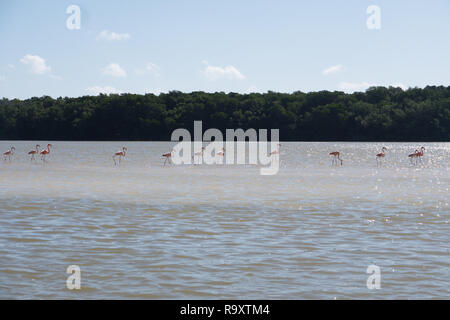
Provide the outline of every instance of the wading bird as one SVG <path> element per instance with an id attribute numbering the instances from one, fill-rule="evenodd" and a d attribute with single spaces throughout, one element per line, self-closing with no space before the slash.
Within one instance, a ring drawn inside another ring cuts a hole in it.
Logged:
<path id="1" fill-rule="evenodd" d="M 341 164 L 342 167 L 343 161 L 340 157 L 340 152 L 336 151 L 334 152 L 330 152 L 329 155 L 333 156 L 332 162 L 332 166 L 333 164 L 337 165 L 337 160 L 339 160 Z"/>
<path id="2" fill-rule="evenodd" d="M 277 149 L 274 151 L 270 152 L 270 155 L 275 155 L 280 153 L 280 148 L 281 144 L 277 144 Z"/>
<path id="3" fill-rule="evenodd" d="M 13 146 L 11 146 L 10 149 L 3 153 L 5 162 L 8 157 L 8 159 L 9 163 L 11 160 L 11 156 L 14 155 L 15 147 Z"/>
<path id="4" fill-rule="evenodd" d="M 162 154 L 162 157 L 165 157 L 164 166 L 165 166 L 167 161 L 169 161 L 170 164 L 171 160 L 172 154 L 174 152 L 173 148 L 172 151 L 168 153 Z"/>
<path id="5" fill-rule="evenodd" d="M 414 153 L 408 155 L 408 156 L 410 159 L 411 164 L 415 165 L 418 164 L 418 160 L 422 161 L 421 157 L 423 157 L 425 149 L 423 146 L 420 149 L 420 151 L 416 149 L 414 152 Z M 413 159 L 415 159 L 415 162 L 413 162 Z"/>
<path id="6" fill-rule="evenodd" d="M 47 146 L 47 149 L 45 149 L 40 152 L 41 158 L 42 161 L 43 159 L 43 162 L 46 162 L 46 156 L 50 154 L 50 147 L 52 147 L 51 143 L 50 145 L 49 143 Z"/>
<path id="7" fill-rule="evenodd" d="M 420 160 L 421 163 L 423 163 L 422 158 L 424 155 L 425 148 L 422 146 L 420 149 L 420 151 L 416 153 L 416 158 L 418 162 Z"/>
<path id="8" fill-rule="evenodd" d="M 386 147 L 382 147 L 381 152 L 377 154 L 376 153 L 377 166 L 378 166 L 381 160 L 381 159 L 385 157 L 385 152 L 386 154 L 387 149 Z"/>
<path id="9" fill-rule="evenodd" d="M 221 148 L 221 151 L 217 153 L 218 156 L 222 156 L 222 158 L 225 154 L 225 148 Z"/>
<path id="10" fill-rule="evenodd" d="M 37 144 L 35 150 L 32 150 L 28 152 L 28 155 L 31 155 L 31 159 L 30 159 L 31 161 L 35 160 L 35 155 L 40 153 L 39 152 L 40 145 Z"/>
<path id="11" fill-rule="evenodd" d="M 192 158 L 195 165 L 195 161 L 194 160 L 196 156 L 198 160 L 197 163 L 198 164 L 200 164 L 200 158 L 203 157 L 204 152 L 205 148 L 206 147 L 202 147 L 201 151 L 195 153 L 193 157 Z"/>
<path id="12" fill-rule="evenodd" d="M 414 152 L 414 153 L 408 155 L 408 156 L 410 159 L 411 164 L 415 164 L 413 163 L 413 159 L 417 158 L 417 155 L 419 151 L 416 149 Z"/>
<path id="13" fill-rule="evenodd" d="M 124 157 L 125 157 L 127 149 L 128 148 L 124 147 L 123 146 L 122 151 L 117 151 L 119 152 L 114 153 L 113 158 L 114 164 L 117 165 L 116 161 L 116 157 L 119 157 L 118 163 L 120 164 L 121 162 L 121 158 Z"/>

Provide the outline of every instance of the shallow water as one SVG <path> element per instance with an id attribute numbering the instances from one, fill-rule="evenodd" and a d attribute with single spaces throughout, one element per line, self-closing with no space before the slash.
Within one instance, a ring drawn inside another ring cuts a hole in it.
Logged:
<path id="1" fill-rule="evenodd" d="M 26 154 L 37 142 L 0 141 L 0 150 L 5 150 L 13 143 L 17 152 L 11 162 L 0 162 L 0 298 L 7 299 L 122 299 L 133 298 L 156 299 L 411 299 L 450 299 L 450 208 L 449 204 L 450 172 L 449 159 L 450 143 L 427 143 L 423 163 L 416 166 L 410 164 L 407 156 L 423 143 L 282 143 L 280 172 L 273 176 L 260 176 L 258 166 L 250 165 L 229 166 L 207 165 L 164 166 L 160 154 L 170 151 L 172 142 L 51 142 L 54 147 L 46 164 L 30 162 Z M 366 269 L 371 263 L 381 267 L 381 289 L 368 290 Z M 66 267 L 77 264 L 81 269 L 81 290 L 68 290 Z M 113 166 L 111 155 L 125 144 L 129 151 L 120 166 Z M 343 167 L 332 167 L 328 152 L 339 150 L 344 160 Z M 378 168 L 374 156 L 383 145 L 389 148 L 384 162 Z"/>

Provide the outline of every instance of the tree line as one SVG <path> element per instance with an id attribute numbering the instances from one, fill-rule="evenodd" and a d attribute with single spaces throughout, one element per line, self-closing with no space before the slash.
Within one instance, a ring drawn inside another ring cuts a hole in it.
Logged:
<path id="1" fill-rule="evenodd" d="M 348 93 L 333 91 L 279 93 L 275 92 L 243 94 L 218 92 L 214 93 L 197 92 L 185 93 L 174 91 L 158 94 L 116 94 L 92 96 L 52 98 L 48 96 L 36 97 L 24 100 L 3 98 L 0 102 L 0 140 L 170 140 L 172 131 L 178 128 L 185 128 L 193 132 L 193 120 L 203 120 L 203 129 L 216 128 L 225 133 L 225 129 L 249 128 L 280 129 L 280 140 L 285 141 L 450 141 L 450 86 L 428 86 L 424 88 L 411 88 L 407 90 L 393 87 L 373 87 L 363 92 Z"/>

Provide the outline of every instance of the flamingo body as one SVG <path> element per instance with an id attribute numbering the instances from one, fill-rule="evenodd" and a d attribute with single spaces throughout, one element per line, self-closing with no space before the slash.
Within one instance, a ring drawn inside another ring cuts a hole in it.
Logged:
<path id="1" fill-rule="evenodd" d="M 40 152 L 41 158 L 44 161 L 42 162 L 46 162 L 46 156 L 50 154 L 50 147 L 52 147 L 51 143 L 50 145 L 49 143 L 47 146 L 47 149 L 45 149 Z"/>
<path id="2" fill-rule="evenodd" d="M 333 156 L 332 162 L 332 166 L 333 164 L 337 165 L 337 160 L 339 160 L 341 164 L 341 166 L 343 165 L 343 161 L 340 157 L 340 152 L 336 151 L 332 152 L 330 152 L 329 155 L 332 156 Z"/>
<path id="3" fill-rule="evenodd" d="M 34 150 L 29 151 L 28 154 L 29 155 L 31 155 L 31 161 L 35 160 L 35 155 L 39 153 L 39 151 L 40 145 L 36 145 L 36 149 Z"/>
<path id="4" fill-rule="evenodd" d="M 11 162 L 11 156 L 14 155 L 15 149 L 15 147 L 14 146 L 11 146 L 10 149 L 3 153 L 5 162 L 7 157 L 9 162 L 10 160 Z"/>
<path id="5" fill-rule="evenodd" d="M 119 159 L 118 163 L 120 164 L 121 162 L 121 158 L 126 156 L 127 147 L 126 149 L 126 147 L 122 147 L 122 150 L 115 153 L 114 153 L 113 157 L 114 165 L 117 165 L 116 161 L 116 157 L 119 157 Z"/>

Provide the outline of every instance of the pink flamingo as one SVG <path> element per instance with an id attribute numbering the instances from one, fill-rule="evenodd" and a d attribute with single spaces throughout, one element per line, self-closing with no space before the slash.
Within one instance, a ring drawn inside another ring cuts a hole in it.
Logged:
<path id="1" fill-rule="evenodd" d="M 31 161 L 35 160 L 35 155 L 39 153 L 39 151 L 40 145 L 38 144 L 37 143 L 36 148 L 37 149 L 29 151 L 28 154 L 29 155 L 31 155 Z"/>
<path id="2" fill-rule="evenodd" d="M 225 159 L 224 156 L 225 158 L 225 148 L 222 147 L 219 152 L 218 151 L 216 155 L 222 157 L 219 163 L 223 164 L 223 163 Z"/>
<path id="3" fill-rule="evenodd" d="M 277 149 L 274 151 L 270 152 L 270 155 L 276 155 L 280 153 L 280 148 L 281 144 L 277 144 Z"/>
<path id="4" fill-rule="evenodd" d="M 421 157 L 423 157 L 425 149 L 423 146 L 420 149 L 420 151 L 416 149 L 414 152 L 414 153 L 408 155 L 408 156 L 410 159 L 411 164 L 415 165 L 418 164 L 418 160 L 420 160 L 422 164 L 422 160 Z M 413 162 L 413 158 L 414 159 L 416 160 L 414 164 Z"/>
<path id="5" fill-rule="evenodd" d="M 408 155 L 408 156 L 410 159 L 411 164 L 414 164 L 413 161 L 414 158 L 417 158 L 417 155 L 419 151 L 416 149 L 414 152 L 414 153 Z"/>
<path id="6" fill-rule="evenodd" d="M 115 158 L 118 157 L 119 157 L 119 159 L 118 163 L 120 164 L 121 162 L 121 158 L 124 157 L 125 157 L 127 149 L 128 148 L 124 147 L 123 146 L 122 151 L 117 151 L 119 152 L 114 153 L 113 158 L 114 164 L 117 165 Z"/>
<path id="7" fill-rule="evenodd" d="M 424 155 L 425 148 L 423 146 L 421 147 L 419 152 L 417 152 L 416 156 L 418 160 L 421 160 L 419 161 L 423 164 L 422 158 Z"/>
<path id="8" fill-rule="evenodd" d="M 168 153 L 162 154 L 163 155 L 161 156 L 166 158 L 164 162 L 164 166 L 165 166 L 167 161 L 169 161 L 170 164 L 171 160 L 172 154 L 174 152 L 173 148 L 172 151 Z"/>
<path id="9" fill-rule="evenodd" d="M 336 151 L 334 152 L 330 152 L 329 155 L 333 156 L 332 162 L 332 166 L 333 164 L 337 165 L 337 160 L 339 160 L 341 164 L 341 166 L 343 165 L 343 161 L 340 157 L 340 152 Z"/>
<path id="10" fill-rule="evenodd" d="M 14 155 L 15 149 L 15 147 L 13 146 L 11 146 L 10 149 L 3 153 L 5 162 L 7 157 L 8 159 L 8 161 L 11 162 L 11 156 Z"/>
<path id="11" fill-rule="evenodd" d="M 221 152 L 220 150 L 217 154 L 218 156 L 222 156 L 222 158 L 225 154 L 225 148 L 221 148 Z"/>
<path id="12" fill-rule="evenodd" d="M 50 147 L 52 147 L 51 143 L 50 145 L 49 143 L 47 146 L 47 149 L 45 149 L 40 152 L 41 158 L 42 161 L 43 159 L 43 162 L 46 162 L 46 156 L 50 154 Z"/>
<path id="13" fill-rule="evenodd" d="M 379 161 L 383 158 L 385 157 L 385 152 L 386 154 L 387 149 L 386 147 L 382 147 L 381 152 L 377 154 L 376 155 L 377 162 L 377 166 L 379 165 Z"/>
<path id="14" fill-rule="evenodd" d="M 195 153 L 193 157 L 192 158 L 195 166 L 195 162 L 194 159 L 196 156 L 198 160 L 197 163 L 198 165 L 200 162 L 200 158 L 203 157 L 204 152 L 205 148 L 206 147 L 202 147 L 201 151 Z"/>

